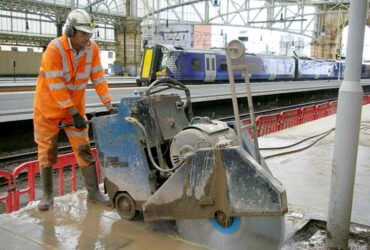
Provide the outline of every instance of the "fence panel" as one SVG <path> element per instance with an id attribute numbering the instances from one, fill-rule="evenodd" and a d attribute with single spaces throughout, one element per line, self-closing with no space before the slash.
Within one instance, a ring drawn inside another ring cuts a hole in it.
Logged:
<path id="1" fill-rule="evenodd" d="M 1 196 L 0 197 L 0 202 L 4 202 L 5 200 L 5 211 L 6 213 L 10 213 L 14 210 L 13 207 L 13 199 L 14 191 L 13 178 L 12 174 L 7 171 L 3 170 L 0 170 L 0 177 L 4 178 L 6 180 L 7 184 L 7 191 L 5 195 Z"/>
<path id="2" fill-rule="evenodd" d="M 362 105 L 367 105 L 368 103 L 368 96 L 366 95 L 364 95 L 362 99 Z"/>
<path id="3" fill-rule="evenodd" d="M 0 197 L 0 201 L 6 200 L 6 211 L 9 213 L 20 209 L 20 196 L 24 194 L 28 194 L 28 202 L 35 200 L 35 178 L 37 173 L 39 173 L 39 165 L 38 161 L 31 161 L 22 164 L 15 168 L 11 174 L 0 169 L 0 176 L 2 176 L 8 180 L 8 193 L 4 196 Z M 60 196 L 64 195 L 64 183 L 67 181 L 71 181 L 71 189 L 74 193 L 77 189 L 77 182 L 76 171 L 77 165 L 74 153 L 69 153 L 58 156 L 58 161 L 52 168 L 57 170 L 59 175 L 59 194 Z M 27 173 L 27 186 L 22 189 L 17 189 L 17 180 L 21 174 Z M 64 178 L 64 171 L 67 167 L 71 167 L 71 178 Z M 99 184 L 101 179 L 100 176 L 100 165 L 97 159 L 96 162 Z M 95 148 L 91 151 L 95 159 L 96 159 L 96 151 Z"/>
<path id="4" fill-rule="evenodd" d="M 101 183 L 101 167 L 98 156 L 97 155 L 96 147 L 95 149 L 94 147 L 91 151 L 92 154 L 95 159 L 97 172 L 98 183 Z"/>
<path id="5" fill-rule="evenodd" d="M 281 118 L 280 114 L 274 114 L 272 115 L 261 116 L 256 119 L 256 120 L 258 131 L 257 133 L 259 137 L 270 133 L 279 131 L 280 129 L 280 122 Z"/>
<path id="6" fill-rule="evenodd" d="M 329 115 L 336 114 L 337 108 L 337 101 L 333 101 L 329 103 Z"/>
<path id="7" fill-rule="evenodd" d="M 312 106 L 309 106 L 301 108 L 301 113 L 302 121 L 300 122 L 304 123 L 315 120 L 316 119 L 315 110 L 315 106 L 311 105 Z"/>
<path id="8" fill-rule="evenodd" d="M 284 129 L 299 125 L 300 123 L 301 125 L 301 109 L 299 108 L 296 109 L 284 111 L 280 113 L 281 117 L 281 128 L 279 129 Z"/>
<path id="9" fill-rule="evenodd" d="M 31 161 L 22 164 L 14 169 L 12 173 L 14 181 L 14 188 L 15 186 L 14 195 L 14 211 L 15 211 L 19 210 L 20 206 L 20 195 L 24 194 L 28 194 L 28 202 L 35 200 L 35 175 L 38 173 L 39 165 L 38 161 Z M 22 173 L 27 173 L 27 185 L 26 187 L 22 189 L 18 189 L 17 186 L 17 180 L 19 176 Z"/>
<path id="10" fill-rule="evenodd" d="M 58 170 L 59 178 L 59 195 L 62 196 L 64 195 L 64 185 L 66 181 L 71 181 L 71 188 L 74 193 L 77 189 L 76 169 L 77 163 L 75 158 L 74 153 L 69 153 L 67 154 L 59 155 L 57 163 L 53 166 L 53 169 L 57 169 Z M 64 171 L 67 167 L 71 167 L 71 177 L 66 179 L 64 177 Z"/>
<path id="11" fill-rule="evenodd" d="M 315 120 L 316 119 L 317 119 L 328 116 L 330 111 L 330 106 L 328 102 L 320 104 L 319 104 L 315 106 L 316 116 Z"/>

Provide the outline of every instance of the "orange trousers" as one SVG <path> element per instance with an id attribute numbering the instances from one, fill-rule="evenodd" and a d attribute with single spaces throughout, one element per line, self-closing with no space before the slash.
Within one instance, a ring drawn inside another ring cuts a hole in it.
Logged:
<path id="1" fill-rule="evenodd" d="M 34 113 L 34 139 L 37 144 L 38 148 L 38 158 L 40 167 L 52 167 L 57 161 L 57 154 L 58 150 L 57 145 L 57 141 L 60 128 L 58 127 L 60 123 L 70 124 L 73 123 L 72 118 L 51 120 L 44 117 L 36 107 Z M 86 167 L 96 163 L 91 153 L 88 134 L 88 128 L 82 130 L 71 127 L 65 127 L 64 130 L 71 144 L 76 158 L 77 164 L 81 167 Z"/>

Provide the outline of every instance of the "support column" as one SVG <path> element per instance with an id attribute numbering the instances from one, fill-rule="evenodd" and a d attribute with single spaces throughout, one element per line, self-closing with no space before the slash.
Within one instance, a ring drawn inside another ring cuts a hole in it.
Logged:
<path id="1" fill-rule="evenodd" d="M 58 16 L 56 18 L 56 23 L 55 23 L 57 30 L 57 37 L 62 36 L 63 34 L 63 28 L 65 21 L 64 23 L 64 18 L 66 17 L 62 17 Z"/>
<path id="2" fill-rule="evenodd" d="M 57 37 L 64 35 L 63 34 L 63 29 L 62 29 L 64 24 L 62 23 L 58 23 L 57 25 L 56 23 L 57 29 Z"/>
<path id="3" fill-rule="evenodd" d="M 321 15 L 316 28 L 316 38 L 311 43 L 311 56 L 319 58 L 332 59 L 336 59 L 340 55 L 341 41 L 342 32 L 343 28 L 347 22 L 348 18 L 348 14 L 337 13 Z"/>
<path id="4" fill-rule="evenodd" d="M 116 39 L 119 44 L 117 49 L 116 60 L 116 64 L 121 64 L 123 72 L 122 70 L 123 75 L 128 76 L 137 76 L 140 65 L 141 59 L 142 50 L 141 52 L 141 28 L 140 24 L 142 19 L 135 17 L 127 17 L 123 22 L 120 28 L 117 29 L 116 34 Z"/>
<path id="5" fill-rule="evenodd" d="M 267 21 L 271 21 L 275 20 L 275 18 L 274 13 L 275 15 L 274 9 L 276 8 L 267 8 Z M 273 6 L 275 6 L 275 0 L 267 0 L 266 2 L 272 5 Z M 273 22 L 272 24 L 272 22 L 268 22 L 266 25 L 267 29 L 271 29 L 272 27 Z"/>
<path id="6" fill-rule="evenodd" d="M 366 16 L 368 5 L 367 0 L 353 0 L 350 5 L 349 18 L 349 30 L 347 55 L 345 63 L 344 81 L 342 83 L 339 92 L 335 137 L 334 154 L 332 166 L 330 196 L 330 201 L 328 211 L 328 219 L 326 231 L 326 244 L 328 249 L 348 249 L 349 230 L 351 218 L 353 195 L 359 140 L 359 136 L 361 116 L 361 109 L 363 92 L 360 80 L 361 76 L 362 59 L 363 51 Z"/>

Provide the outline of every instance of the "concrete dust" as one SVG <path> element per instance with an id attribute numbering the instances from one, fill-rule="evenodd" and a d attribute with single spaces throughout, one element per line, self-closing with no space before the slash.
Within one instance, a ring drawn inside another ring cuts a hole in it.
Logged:
<path id="1" fill-rule="evenodd" d="M 287 240 L 284 244 L 282 248 L 287 250 L 294 249 L 310 249 L 314 250 L 318 249 L 323 250 L 327 249 L 325 244 L 326 238 L 326 222 L 319 220 L 309 220 L 302 228 L 295 233 L 293 237 Z M 349 249 L 364 250 L 368 250 L 370 247 L 370 228 L 369 226 L 352 223 L 350 227 L 349 241 L 348 244 Z"/>

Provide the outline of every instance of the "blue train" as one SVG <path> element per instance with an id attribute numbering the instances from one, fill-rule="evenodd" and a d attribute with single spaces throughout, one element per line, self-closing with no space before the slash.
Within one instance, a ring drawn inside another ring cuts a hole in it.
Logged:
<path id="1" fill-rule="evenodd" d="M 169 77 L 184 83 L 207 83 L 228 82 L 228 77 L 225 51 L 222 49 L 187 49 L 180 47 L 176 47 L 169 45 L 155 45 L 145 48 L 143 58 L 141 64 L 141 71 L 140 76 L 136 83 L 140 86 L 144 86 L 148 85 L 159 77 Z M 342 61 L 283 56 L 267 55 L 246 54 L 248 65 L 248 69 L 251 81 L 268 81 L 291 80 L 303 80 L 334 79 L 343 78 L 344 68 L 344 62 Z M 370 64 L 364 64 L 362 68 L 362 78 L 370 78 Z M 241 72 L 234 71 L 234 77 L 236 81 L 240 81 L 244 80 Z"/>

